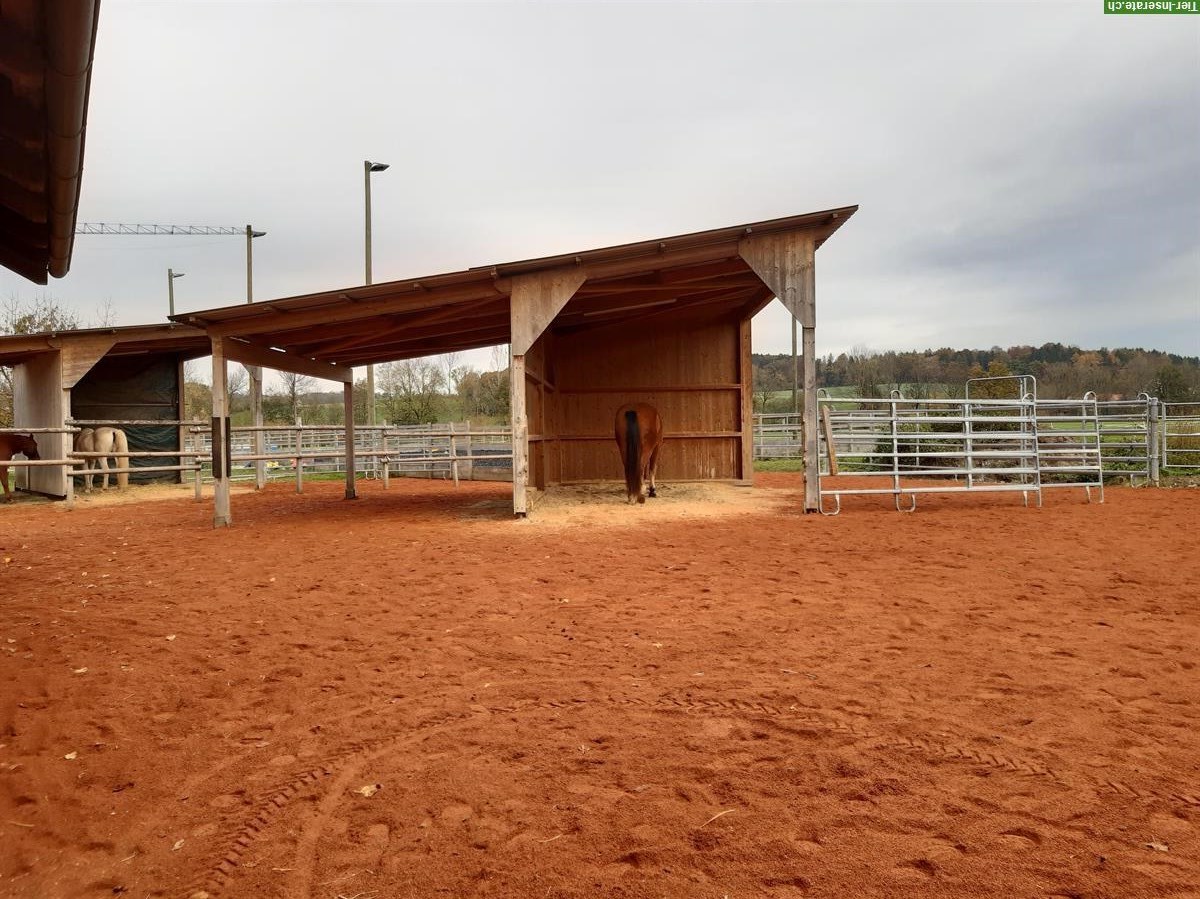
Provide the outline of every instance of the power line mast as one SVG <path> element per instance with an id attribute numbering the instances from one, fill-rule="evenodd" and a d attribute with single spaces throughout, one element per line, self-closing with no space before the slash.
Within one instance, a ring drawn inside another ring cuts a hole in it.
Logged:
<path id="1" fill-rule="evenodd" d="M 77 223 L 75 234 L 104 235 L 245 235 L 246 228 L 192 225 L 128 224 L 122 223 Z"/>

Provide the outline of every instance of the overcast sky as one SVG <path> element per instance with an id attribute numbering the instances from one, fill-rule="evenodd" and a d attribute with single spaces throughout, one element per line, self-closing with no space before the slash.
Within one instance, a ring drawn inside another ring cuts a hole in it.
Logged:
<path id="1" fill-rule="evenodd" d="M 818 351 L 980 347 L 1057 341 L 1091 347 L 1139 346 L 1200 355 L 1200 16 L 1105 16 L 1101 2 L 671 3 L 128 2 L 104 0 L 91 91 L 80 221 L 253 226 L 269 233 L 254 243 L 255 299 L 276 298 L 363 283 L 363 159 L 392 164 L 373 178 L 375 282 L 645 239 L 853 204 L 862 208 L 817 254 Z M 118 325 L 160 321 L 167 315 L 167 267 L 187 273 L 175 286 L 179 312 L 245 300 L 245 238 L 78 236 L 70 274 L 46 290 L 89 322 L 111 300 Z M 790 321 L 775 302 L 753 323 L 756 352 L 790 352 Z M 43 289 L 0 271 L 0 297 L 32 298 Z"/>

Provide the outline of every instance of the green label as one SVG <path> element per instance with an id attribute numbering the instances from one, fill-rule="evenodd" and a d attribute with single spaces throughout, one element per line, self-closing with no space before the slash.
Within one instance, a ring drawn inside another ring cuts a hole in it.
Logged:
<path id="1" fill-rule="evenodd" d="M 1105 14 L 1200 14 L 1200 0 L 1103 0 Z"/>

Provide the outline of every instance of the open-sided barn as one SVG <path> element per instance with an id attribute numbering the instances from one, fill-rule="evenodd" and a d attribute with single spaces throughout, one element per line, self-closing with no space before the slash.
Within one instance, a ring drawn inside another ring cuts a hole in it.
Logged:
<path id="1" fill-rule="evenodd" d="M 344 382 L 347 423 L 353 422 L 352 367 L 506 343 L 511 345 L 514 513 L 527 514 L 527 487 L 617 476 L 617 460 L 611 446 L 613 414 L 624 402 L 644 400 L 660 406 L 668 429 L 662 468 L 664 478 L 749 481 L 752 461 L 750 319 L 777 295 L 802 325 L 808 480 L 804 507 L 816 511 L 815 252 L 855 210 L 853 206 L 623 245 L 246 305 L 242 304 L 174 316 L 176 320 L 207 332 L 213 349 L 216 526 L 230 524 L 228 451 L 228 404 L 222 388 L 230 360 Z M 353 465 L 348 463 L 346 494 L 354 496 Z"/>

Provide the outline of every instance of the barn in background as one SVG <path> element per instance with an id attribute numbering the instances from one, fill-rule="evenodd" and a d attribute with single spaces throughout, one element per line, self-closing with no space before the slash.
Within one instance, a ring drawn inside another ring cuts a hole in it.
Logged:
<path id="1" fill-rule="evenodd" d="M 615 412 L 625 402 L 643 400 L 660 407 L 668 436 L 659 472 L 664 480 L 725 480 L 749 484 L 752 470 L 751 318 L 776 296 L 782 300 L 803 327 L 806 480 L 805 509 L 817 511 L 815 349 L 815 251 L 858 209 L 849 207 L 593 250 L 177 315 L 175 320 L 208 332 L 213 357 L 213 439 L 217 527 L 231 524 L 228 459 L 218 458 L 229 433 L 228 402 L 223 390 L 229 361 L 340 381 L 344 384 L 345 421 L 353 422 L 353 367 L 510 343 L 514 514 L 526 515 L 528 486 L 619 478 L 618 458 L 612 438 Z M 346 497 L 355 497 L 352 451 L 347 462 Z"/>
<path id="2" fill-rule="evenodd" d="M 0 337 L 0 364 L 13 367 L 13 408 L 15 428 L 64 429 L 68 421 L 154 421 L 177 422 L 183 418 L 183 365 L 186 360 L 207 355 L 211 347 L 204 333 L 177 323 Z M 131 450 L 164 451 L 182 449 L 178 425 L 120 425 L 128 434 Z M 57 498 L 68 496 L 66 469 L 58 466 L 24 468 L 29 480 L 20 482 L 25 489 Z M 35 434 L 42 459 L 65 459 L 71 450 L 71 435 L 59 432 Z M 130 459 L 133 466 L 179 464 L 169 458 Z M 145 480 L 134 473 L 130 481 Z"/>

